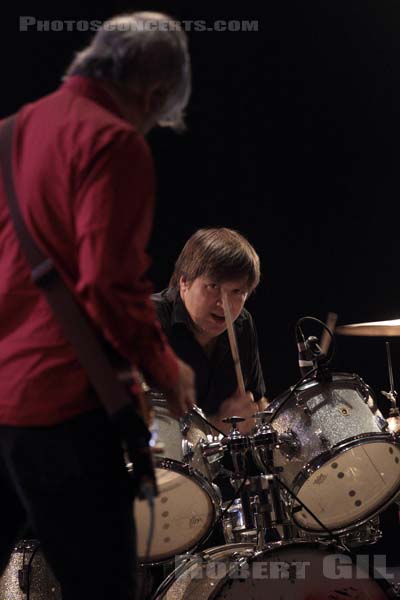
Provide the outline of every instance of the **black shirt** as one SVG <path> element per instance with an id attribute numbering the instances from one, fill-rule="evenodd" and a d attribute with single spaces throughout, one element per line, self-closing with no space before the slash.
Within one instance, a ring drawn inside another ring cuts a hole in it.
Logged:
<path id="1" fill-rule="evenodd" d="M 219 336 L 211 357 L 207 355 L 195 338 L 191 326 L 191 319 L 181 299 L 178 291 L 174 289 L 166 289 L 161 292 L 152 296 L 160 322 L 170 344 L 178 356 L 194 369 L 196 377 L 197 404 L 208 414 L 216 414 L 222 402 L 236 391 L 237 383 L 234 365 L 230 349 L 228 335 L 226 331 Z M 252 316 L 244 308 L 234 323 L 245 389 L 252 392 L 255 400 L 259 400 L 265 393 L 265 385 L 260 363 L 257 340 L 257 336 Z"/>

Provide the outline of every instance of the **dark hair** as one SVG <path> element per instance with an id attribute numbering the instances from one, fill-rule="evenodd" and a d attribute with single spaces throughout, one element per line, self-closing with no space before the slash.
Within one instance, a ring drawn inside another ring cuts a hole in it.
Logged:
<path id="1" fill-rule="evenodd" d="M 257 286 L 260 279 L 260 263 L 259 258 L 255 250 L 245 237 L 236 231 L 226 228 L 207 228 L 196 231 L 185 244 L 175 264 L 175 268 L 169 283 L 170 287 L 178 288 L 180 279 L 183 275 L 190 283 L 203 274 L 219 281 L 225 281 L 241 279 L 247 279 L 248 289 L 251 293 Z"/>

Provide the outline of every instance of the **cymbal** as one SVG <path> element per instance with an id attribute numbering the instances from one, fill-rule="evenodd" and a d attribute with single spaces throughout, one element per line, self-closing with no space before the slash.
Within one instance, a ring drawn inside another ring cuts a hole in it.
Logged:
<path id="1" fill-rule="evenodd" d="M 344 325 L 340 326 L 335 329 L 335 333 L 340 335 L 357 336 L 372 336 L 376 337 L 380 336 L 385 337 L 389 337 L 400 336 L 400 319 L 392 319 L 394 320 L 379 321 Z"/>

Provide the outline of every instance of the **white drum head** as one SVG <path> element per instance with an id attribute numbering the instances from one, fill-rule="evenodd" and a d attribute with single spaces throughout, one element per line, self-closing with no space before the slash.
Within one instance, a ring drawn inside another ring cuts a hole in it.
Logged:
<path id="1" fill-rule="evenodd" d="M 216 600 L 278 600 L 334 600 L 343 598 L 362 600 L 387 600 L 387 596 L 377 582 L 369 578 L 368 571 L 353 564 L 349 556 L 342 554 L 327 553 L 317 548 L 306 548 L 301 545 L 293 544 L 287 548 L 265 553 L 255 559 L 243 573 L 243 579 L 235 575 L 235 571 L 226 577 L 218 592 L 211 597 Z"/>
<path id="2" fill-rule="evenodd" d="M 350 447 L 325 463 L 308 477 L 297 493 L 299 498 L 318 518 L 327 528 L 336 531 L 343 530 L 357 522 L 363 521 L 383 509 L 384 505 L 394 497 L 400 488 L 400 449 L 398 445 L 382 440 L 367 443 L 364 439 L 359 445 Z M 304 509 L 292 515 L 297 525 L 305 530 L 323 532 L 322 528 Z"/>
<path id="3" fill-rule="evenodd" d="M 146 558 L 146 548 L 150 526 L 150 511 L 147 502 L 142 500 L 135 500 L 134 511 L 137 533 L 137 547 L 139 561 L 149 563 L 161 562 L 172 558 L 177 554 L 193 549 L 202 539 L 213 525 L 215 518 L 215 508 L 212 498 L 206 490 L 207 485 L 205 482 L 201 483 L 200 476 L 192 473 L 188 475 L 171 469 L 156 468 L 156 476 L 159 494 L 155 501 L 155 515 L 154 532 L 149 554 Z"/>
<path id="4" fill-rule="evenodd" d="M 205 551 L 204 556 L 196 555 L 181 569 L 176 570 L 159 589 L 156 600 L 338 600 L 387 600 L 389 597 L 384 590 L 388 588 L 387 581 L 371 579 L 368 572 L 368 564 L 359 562 L 355 564 L 348 554 L 338 554 L 336 550 L 329 551 L 320 544 L 293 542 L 286 544 L 273 544 L 270 548 L 256 554 L 250 547 L 246 551 L 243 544 L 234 544 Z"/>

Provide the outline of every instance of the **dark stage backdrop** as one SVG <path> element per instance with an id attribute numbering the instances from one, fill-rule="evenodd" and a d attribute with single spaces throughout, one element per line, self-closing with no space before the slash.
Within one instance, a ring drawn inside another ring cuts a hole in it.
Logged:
<path id="1" fill-rule="evenodd" d="M 254 244 L 262 259 L 263 279 L 249 305 L 258 325 L 262 361 L 270 397 L 276 396 L 299 378 L 293 329 L 297 319 L 305 314 L 324 319 L 328 311 L 338 312 L 340 324 L 400 317 L 398 194 L 400 75 L 400 7 L 397 0 L 338 0 L 334 2 L 298 1 L 255 3 L 144 0 L 140 2 L 110 2 L 90 9 L 75 1 L 51 7 L 13 3 L 3 29 L 1 116 L 9 113 L 22 104 L 54 89 L 73 52 L 83 47 L 91 35 L 86 32 L 38 32 L 33 28 L 20 33 L 18 16 L 31 15 L 39 19 L 102 19 L 121 11 L 143 9 L 163 10 L 185 20 L 258 20 L 258 31 L 224 32 L 189 32 L 193 69 L 193 93 L 188 115 L 188 131 L 181 137 L 162 129 L 150 134 L 158 175 L 158 201 L 154 232 L 150 248 L 153 259 L 152 276 L 157 290 L 166 286 L 174 262 L 185 240 L 200 226 L 226 226 L 238 229 Z M 379 392 L 388 387 L 383 340 L 338 338 L 334 366 L 336 370 L 359 373 L 374 390 L 382 411 L 387 412 L 387 402 Z M 400 387 L 400 341 L 392 340 L 396 384 Z"/>

